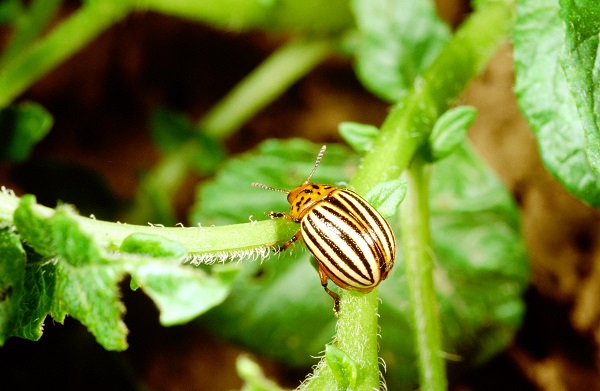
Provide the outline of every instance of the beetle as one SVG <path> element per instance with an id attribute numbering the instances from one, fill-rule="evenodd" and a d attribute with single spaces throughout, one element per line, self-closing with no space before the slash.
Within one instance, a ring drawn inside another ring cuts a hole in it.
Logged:
<path id="1" fill-rule="evenodd" d="M 339 295 L 327 288 L 328 278 L 341 288 L 359 292 L 368 293 L 387 277 L 394 264 L 396 253 L 396 242 L 393 231 L 387 222 L 376 209 L 354 191 L 325 184 L 314 184 L 310 181 L 321 161 L 326 149 L 325 144 L 319 152 L 314 167 L 304 183 L 290 191 L 271 187 L 260 183 L 251 183 L 255 187 L 286 193 L 287 199 L 291 206 L 289 213 L 267 212 L 266 215 L 272 218 L 283 218 L 300 224 L 300 228 L 292 238 L 278 248 L 277 252 L 284 251 L 295 242 L 302 238 L 318 264 L 318 272 L 321 284 L 325 290 L 334 299 L 334 311 L 337 316 L 339 309 Z"/>

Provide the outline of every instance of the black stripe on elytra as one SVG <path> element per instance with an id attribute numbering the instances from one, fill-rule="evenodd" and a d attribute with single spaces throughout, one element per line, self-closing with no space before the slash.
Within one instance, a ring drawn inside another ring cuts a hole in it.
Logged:
<path id="1" fill-rule="evenodd" d="M 340 248 L 318 227 L 313 224 L 312 219 L 319 219 L 323 221 L 328 221 L 323 214 L 314 209 L 309 217 L 308 215 L 304 229 L 309 230 L 308 238 L 312 245 L 316 247 L 324 256 L 330 262 L 349 279 L 355 281 L 359 284 L 365 284 L 357 280 L 346 272 L 343 265 L 345 265 L 357 275 L 368 281 L 374 281 L 370 268 L 366 266 L 366 270 L 369 271 L 370 276 L 364 275 L 353 262 L 350 262 L 348 258 Z M 345 237 L 341 237 L 342 240 L 350 245 L 354 252 L 358 255 L 360 260 L 364 263 L 364 256 L 361 256 L 362 252 L 351 239 L 350 242 L 346 234 Z"/>
<path id="2" fill-rule="evenodd" d="M 317 259 L 321 259 L 320 264 L 323 268 L 327 270 L 329 275 L 334 275 L 339 280 L 350 286 L 358 287 L 363 286 L 367 286 L 363 282 L 358 280 L 347 272 L 343 266 L 339 263 L 348 264 L 339 258 L 335 258 L 326 249 L 322 244 L 323 239 L 313 241 L 311 235 L 307 235 L 308 240 L 305 239 L 306 244 L 309 245 L 309 249 L 314 253 L 315 249 L 319 254 L 314 254 Z M 336 252 L 336 245 L 327 247 L 327 248 Z M 318 234 L 318 232 L 308 232 L 311 234 Z M 332 270 L 330 266 L 332 266 L 336 269 Z M 310 229 L 315 229 L 311 225 Z M 342 252 L 337 249 L 340 254 Z M 314 249 L 310 247 L 312 245 Z"/>
<path id="3" fill-rule="evenodd" d="M 374 261 L 379 262 L 380 275 L 384 275 L 385 270 L 387 269 L 386 256 L 385 252 L 383 248 L 384 244 L 378 241 L 379 237 L 378 237 L 371 241 L 365 241 L 369 248 Z M 356 232 L 362 238 L 366 235 L 372 235 L 372 232 L 363 228 L 364 226 L 355 221 L 351 221 L 347 218 L 347 214 L 343 215 L 338 213 L 337 208 L 333 209 L 329 204 L 321 207 L 327 209 L 330 213 L 335 214 L 340 218 L 343 219 L 346 224 L 353 224 Z M 372 272 L 372 268 L 367 266 L 366 268 L 371 276 L 371 280 L 373 281 Z M 363 260 L 363 264 L 367 265 L 369 261 Z"/>
<path id="4" fill-rule="evenodd" d="M 352 250 L 358 257 L 368 274 L 368 276 L 366 276 L 361 273 L 358 273 L 371 281 L 374 281 L 373 272 L 369 259 L 368 254 L 365 254 L 357 244 L 357 240 L 364 240 L 363 235 L 363 231 L 360 226 L 350 219 L 349 220 L 346 214 L 328 204 L 324 204 L 312 211 L 321 219 L 326 221 L 330 221 L 330 218 L 325 218 L 326 214 L 321 213 L 321 210 L 328 213 L 343 222 L 343 225 L 337 227 L 340 233 L 340 237 Z M 371 260 L 374 254 L 371 247 L 367 242 L 368 247 L 371 249 Z"/>
<path id="5" fill-rule="evenodd" d="M 348 218 L 348 214 L 342 210 L 327 203 L 320 206 L 320 208 L 342 221 L 344 225 L 348 229 L 339 229 L 343 234 L 342 239 L 350 245 L 355 253 L 358 255 L 361 262 L 367 271 L 370 281 L 374 281 L 373 271 L 369 259 L 373 260 L 374 258 L 380 251 L 375 250 L 374 246 L 367 242 L 364 238 L 365 233 L 370 234 L 365 231 L 362 225 L 354 219 Z M 361 240 L 366 243 L 370 250 L 370 257 L 362 251 L 358 245 L 356 244 L 357 240 Z M 350 230 L 357 238 L 353 237 L 348 234 Z"/>
<path id="6" fill-rule="evenodd" d="M 353 214 L 360 216 L 362 212 L 356 208 L 352 201 L 355 201 L 362 206 L 369 215 L 376 223 L 379 229 L 385 237 L 386 245 L 391 255 L 394 256 L 393 251 L 393 244 L 395 241 L 391 235 L 389 226 L 382 216 L 374 210 L 374 208 L 363 199 L 353 192 L 345 190 L 335 194 L 345 201 L 346 208 L 353 210 Z M 330 201 L 335 198 L 331 198 Z"/>

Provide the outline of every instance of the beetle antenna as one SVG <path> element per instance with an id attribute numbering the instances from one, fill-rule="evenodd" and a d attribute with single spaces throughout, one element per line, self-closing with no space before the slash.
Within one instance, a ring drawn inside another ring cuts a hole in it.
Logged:
<path id="1" fill-rule="evenodd" d="M 251 183 L 251 185 L 257 187 L 262 188 L 268 190 L 285 193 L 285 194 L 289 194 L 291 192 L 288 190 L 280 189 L 271 187 L 263 184 L 254 182 L 255 183 Z"/>
<path id="2" fill-rule="evenodd" d="M 309 183 L 316 170 L 319 165 L 324 154 L 326 149 L 326 145 L 323 145 L 318 155 L 314 166 L 310 174 L 304 183 L 305 184 Z"/>

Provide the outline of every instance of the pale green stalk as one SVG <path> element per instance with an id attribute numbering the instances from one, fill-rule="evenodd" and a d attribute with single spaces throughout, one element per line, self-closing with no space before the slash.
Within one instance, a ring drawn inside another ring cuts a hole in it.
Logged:
<path id="1" fill-rule="evenodd" d="M 420 382 L 422 390 L 441 391 L 447 389 L 445 365 L 442 354 L 441 331 L 436 294 L 433 278 L 433 269 L 432 252 L 429 222 L 429 178 L 427 164 L 416 157 L 405 174 L 408 190 L 406 197 L 401 205 L 401 219 L 402 245 L 411 304 L 416 346 L 419 353 L 418 360 L 420 371 Z"/>
<path id="2" fill-rule="evenodd" d="M 239 83 L 216 105 L 199 121 L 198 128 L 210 136 L 219 139 L 223 139 L 231 134 L 256 114 L 282 94 L 293 84 L 303 77 L 332 53 L 333 45 L 328 39 L 298 39 L 289 42 L 278 49 L 249 74 Z"/>

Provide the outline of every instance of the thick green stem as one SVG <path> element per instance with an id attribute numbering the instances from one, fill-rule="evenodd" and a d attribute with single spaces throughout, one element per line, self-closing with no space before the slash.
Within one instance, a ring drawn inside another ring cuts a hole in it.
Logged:
<path id="1" fill-rule="evenodd" d="M 329 33 L 342 31 L 352 26 L 353 21 L 349 5 L 347 0 L 306 0 L 302 1 L 286 0 L 271 1 L 259 0 L 229 0 L 209 1 L 187 0 L 139 0 L 141 8 L 203 22 L 221 28 L 230 29 L 238 31 L 259 29 L 266 30 L 289 30 L 316 33 Z"/>
<path id="2" fill-rule="evenodd" d="M 378 355 L 378 343 L 377 338 L 378 332 L 378 288 L 368 294 L 348 291 L 341 291 L 342 303 L 341 301 L 339 318 L 336 325 L 336 333 L 335 342 L 336 346 L 345 352 L 357 364 L 358 374 L 355 391 L 370 391 L 379 389 L 380 381 Z M 338 390 L 338 385 L 330 368 L 323 359 L 316 368 L 311 378 L 298 389 L 305 391 L 310 390 L 320 391 L 325 390 Z"/>
<path id="3" fill-rule="evenodd" d="M 159 235 L 178 242 L 184 246 L 190 255 L 200 258 L 205 255 L 209 257 L 215 254 L 234 256 L 252 255 L 263 251 L 270 246 L 284 242 L 297 231 L 297 224 L 283 219 L 268 220 L 257 222 L 214 227 L 170 227 L 122 224 L 98 220 L 81 216 L 73 217 L 84 231 L 94 237 L 98 244 L 109 250 L 114 251 L 118 249 L 125 238 L 134 233 L 143 233 Z M 6 191 L 0 191 L 0 226 L 14 226 L 13 215 L 20 203 L 20 199 Z M 35 213 L 44 218 L 50 217 L 55 213 L 53 209 L 35 203 L 34 208 Z"/>
<path id="4" fill-rule="evenodd" d="M 399 177 L 410 161 L 418 147 L 424 142 L 437 118 L 455 101 L 473 77 L 479 73 L 509 34 L 514 18 L 514 9 L 512 0 L 502 2 L 490 2 L 471 15 L 461 26 L 433 63 L 416 80 L 412 89 L 403 100 L 396 104 L 382 125 L 380 137 L 375 140 L 373 147 L 364 157 L 361 168 L 357 173 L 353 182 L 357 191 L 364 194 L 379 182 Z"/>
<path id="5" fill-rule="evenodd" d="M 7 62 L 0 71 L 0 108 L 5 107 L 35 82 L 63 61 L 85 46 L 107 28 L 127 15 L 133 8 L 133 1 L 126 0 L 124 1 L 93 1 L 85 2 L 83 6 L 53 30 L 45 38 L 30 46 L 24 51 Z"/>
<path id="6" fill-rule="evenodd" d="M 423 161 L 417 158 L 412 163 L 406 173 L 408 192 L 406 197 L 401 205 L 401 218 L 402 246 L 411 303 L 416 345 L 417 347 L 421 389 L 429 391 L 441 391 L 447 388 L 445 365 L 441 353 L 441 333 L 433 277 L 433 266 L 429 222 L 429 182 L 427 166 Z"/>

